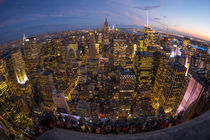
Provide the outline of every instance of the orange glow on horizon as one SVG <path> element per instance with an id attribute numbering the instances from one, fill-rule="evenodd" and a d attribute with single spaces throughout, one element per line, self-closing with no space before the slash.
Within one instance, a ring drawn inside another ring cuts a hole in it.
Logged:
<path id="1" fill-rule="evenodd" d="M 210 32 L 204 32 L 200 31 L 195 28 L 196 29 L 189 29 L 178 27 L 180 28 L 174 28 L 174 30 L 185 33 L 192 36 L 206 40 L 210 41 Z"/>

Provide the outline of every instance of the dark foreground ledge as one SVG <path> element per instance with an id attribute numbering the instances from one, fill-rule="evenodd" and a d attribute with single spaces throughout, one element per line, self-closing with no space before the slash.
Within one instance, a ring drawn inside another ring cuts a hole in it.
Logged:
<path id="1" fill-rule="evenodd" d="M 140 139 L 147 140 L 151 140 L 155 139 L 160 140 L 186 140 L 184 139 L 191 140 L 210 140 L 210 111 L 209 111 L 204 114 L 196 118 L 181 124 L 173 127 L 146 133 L 134 134 L 128 135 L 130 134 L 124 135 L 126 134 L 112 135 L 113 136 L 107 135 L 92 134 L 77 132 L 73 131 L 64 129 L 54 129 L 46 132 L 37 138 L 37 140 L 142 140 Z"/>

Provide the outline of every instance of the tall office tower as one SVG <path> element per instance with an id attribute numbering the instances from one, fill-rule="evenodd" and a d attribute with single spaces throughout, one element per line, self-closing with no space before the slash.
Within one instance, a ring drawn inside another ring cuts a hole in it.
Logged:
<path id="1" fill-rule="evenodd" d="M 100 70 L 105 71 L 103 72 L 108 72 L 109 70 L 109 58 L 105 57 L 102 57 L 98 60 L 100 60 L 99 63 Z"/>
<path id="2" fill-rule="evenodd" d="M 89 58 L 87 68 L 87 70 L 92 72 L 93 73 L 97 73 L 98 69 L 98 64 L 99 62 L 97 56 L 97 51 L 95 47 L 95 37 L 93 33 L 90 33 L 90 37 L 89 52 Z"/>
<path id="3" fill-rule="evenodd" d="M 56 93 L 56 90 L 54 84 L 52 73 L 51 71 L 39 71 L 35 74 L 36 80 L 36 82 L 40 100 L 45 104 L 43 105 L 47 105 L 52 107 L 53 106 L 54 106 L 53 100 L 51 95 Z"/>
<path id="4" fill-rule="evenodd" d="M 134 92 L 136 80 L 136 76 L 134 70 L 131 68 L 126 69 L 120 68 L 119 78 L 120 78 L 119 88 L 120 92 L 119 90 L 119 96 L 120 106 L 121 110 L 125 110 L 130 111 L 131 104 L 132 100 L 132 95 Z"/>
<path id="5" fill-rule="evenodd" d="M 67 52 L 69 52 L 71 48 L 73 50 L 73 54 L 69 54 L 69 57 L 74 57 L 74 59 L 80 58 L 78 56 L 78 44 L 76 43 L 74 44 L 69 44 L 69 46 L 67 46 Z"/>
<path id="6" fill-rule="evenodd" d="M 76 44 L 71 44 L 67 46 L 66 49 L 66 59 L 65 59 L 67 64 L 68 64 L 72 65 L 76 63 L 76 59 L 78 58 L 77 54 L 78 56 L 78 45 Z"/>
<path id="7" fill-rule="evenodd" d="M 107 19 L 107 17 L 104 23 L 104 30 L 103 43 L 105 45 L 109 45 L 110 41 L 109 40 L 109 27 Z"/>
<path id="8" fill-rule="evenodd" d="M 25 44 L 26 37 L 25 34 L 23 34 L 22 43 L 23 47 Z"/>
<path id="9" fill-rule="evenodd" d="M 40 55 L 40 46 L 37 42 L 36 38 L 28 38 L 30 39 L 26 39 L 24 49 L 24 54 L 27 70 L 30 74 L 34 73 L 37 69 L 39 65 Z"/>
<path id="10" fill-rule="evenodd" d="M 158 102 L 160 106 L 164 109 L 165 113 L 173 114 L 177 112 L 176 111 L 182 99 L 184 94 L 185 82 L 185 76 L 186 68 L 182 65 L 178 63 L 174 62 L 170 62 L 168 68 L 166 75 L 168 75 L 167 76 L 164 83 L 163 84 L 162 91 L 159 97 Z"/>
<path id="11" fill-rule="evenodd" d="M 170 60 L 171 50 L 170 48 L 163 48 L 160 53 L 161 53 L 161 55 L 158 69 L 155 77 L 155 81 L 153 89 L 153 100 L 154 104 L 158 104 L 158 101 L 161 94 L 162 94 L 165 81 L 166 81 L 168 68 L 169 66 L 168 64 Z"/>
<path id="12" fill-rule="evenodd" d="M 196 55 L 192 55 L 190 58 L 191 62 L 190 60 L 190 65 L 191 69 L 193 67 L 199 67 L 200 63 L 200 60 L 201 58 L 199 54 L 194 54 Z"/>
<path id="13" fill-rule="evenodd" d="M 152 53 L 154 57 L 154 60 L 153 65 L 154 63 L 153 74 L 152 85 L 154 86 L 156 76 L 160 63 L 161 54 L 160 51 L 156 51 Z"/>
<path id="14" fill-rule="evenodd" d="M 66 56 L 66 47 L 64 43 L 65 42 L 63 42 L 59 39 L 54 39 L 53 42 L 53 46 L 55 50 L 55 52 L 58 58 L 59 58 L 59 62 L 64 61 Z"/>
<path id="15" fill-rule="evenodd" d="M 96 57 L 97 51 L 95 47 L 95 37 L 94 33 L 90 33 L 90 37 L 89 48 L 89 59 L 97 59 L 97 55 Z"/>
<path id="16" fill-rule="evenodd" d="M 68 87 L 69 79 L 71 79 L 67 76 L 65 64 L 64 62 L 60 62 L 60 64 L 59 62 L 56 68 L 55 76 L 54 76 L 56 80 L 55 81 L 56 85 L 56 89 L 59 91 L 66 91 L 66 90 Z M 68 93 L 64 94 L 67 95 L 67 94 Z"/>
<path id="17" fill-rule="evenodd" d="M 114 65 L 116 66 L 120 65 L 125 66 L 126 62 L 126 49 L 127 45 L 126 44 L 126 40 L 120 39 L 114 39 L 114 49 L 113 53 L 114 59 Z"/>
<path id="18" fill-rule="evenodd" d="M 22 54 L 20 50 L 17 50 L 17 52 L 12 53 L 11 56 L 13 64 L 15 75 L 18 82 L 18 83 L 23 84 L 25 84 L 27 80 L 28 81 L 29 80 L 26 73 L 25 63 L 23 59 Z"/>
<path id="19" fill-rule="evenodd" d="M 49 40 L 45 42 L 46 48 L 45 47 L 46 50 L 44 54 L 47 54 L 48 56 L 56 54 L 55 53 L 55 48 L 54 48 L 52 40 Z"/>
<path id="20" fill-rule="evenodd" d="M 16 132 L 18 133 L 19 129 L 23 127 L 27 127 L 29 121 L 25 116 L 22 111 L 23 111 L 21 106 L 22 106 L 21 100 L 11 91 L 9 86 L 8 84 L 8 80 L 7 78 L 8 74 L 5 61 L 1 59 L 0 62 L 0 109 L 1 107 L 0 116 L 0 120 L 2 117 L 4 122 L 11 131 Z M 10 122 L 7 121 L 10 120 Z"/>
<path id="21" fill-rule="evenodd" d="M 152 54 L 148 52 L 143 52 L 137 51 L 135 58 L 135 64 L 134 62 L 135 71 L 137 79 L 137 91 L 139 91 L 141 93 L 151 93 L 152 87 L 153 87 L 154 67 L 154 58 L 153 54 Z"/>
<path id="22" fill-rule="evenodd" d="M 87 45 L 86 40 L 84 35 L 82 36 L 81 36 L 78 47 L 80 55 L 80 56 L 84 56 L 86 52 L 87 53 L 86 51 L 85 53 L 85 48 Z"/>
<path id="23" fill-rule="evenodd" d="M 33 107 L 32 94 L 32 89 L 30 83 L 28 82 L 29 80 L 26 73 L 25 63 L 23 59 L 22 54 L 20 50 L 16 50 L 18 51 L 12 53 L 11 56 L 12 61 L 15 75 L 16 79 L 19 84 L 12 83 L 13 88 L 13 92 L 15 92 L 17 94 L 22 96 L 22 105 L 24 112 L 22 112 L 28 116 L 29 116 Z"/>
<path id="24" fill-rule="evenodd" d="M 132 59 L 133 61 L 136 54 L 137 50 L 137 45 L 135 44 L 133 44 L 132 55 Z"/>
<path id="25" fill-rule="evenodd" d="M 148 20 L 148 15 L 147 18 L 147 23 L 148 24 L 144 25 L 144 45 L 145 47 L 152 46 L 158 43 L 156 42 L 159 40 L 158 36 L 159 36 L 157 32 L 156 34 L 156 31 L 152 29 L 149 25 Z"/>
<path id="26" fill-rule="evenodd" d="M 190 40 L 187 38 L 186 37 L 183 41 L 183 45 L 182 49 L 185 50 L 186 50 L 190 43 Z"/>
<path id="27" fill-rule="evenodd" d="M 97 41 L 98 43 L 102 43 L 102 33 L 98 33 L 98 37 Z"/>
<path id="28" fill-rule="evenodd" d="M 205 102 L 205 100 L 201 100 L 202 103 L 200 103 L 200 108 L 199 111 L 197 109 L 195 109 L 198 105 L 199 107 L 199 100 L 202 99 L 202 96 L 206 96 L 208 98 L 210 97 L 209 94 L 210 87 L 208 82 L 207 79 L 204 78 L 204 75 L 200 74 L 199 70 L 197 69 L 196 68 L 197 74 L 193 74 L 193 75 L 190 79 L 189 83 L 187 87 L 187 89 L 181 102 L 181 103 L 178 108 L 176 114 L 177 115 L 182 112 L 181 117 L 183 121 L 191 119 L 196 112 L 197 110 L 198 112 L 201 111 L 201 108 L 205 108 L 206 105 L 207 107 L 208 109 L 209 107 L 210 103 Z"/>
<path id="29" fill-rule="evenodd" d="M 8 81 L 8 73 L 6 69 L 7 65 L 5 61 L 2 59 L 0 59 L 0 75 L 4 76 L 7 81 Z"/>
<path id="30" fill-rule="evenodd" d="M 145 46 L 144 45 L 144 41 L 145 40 L 141 39 L 139 40 L 138 41 L 138 45 L 137 50 L 140 51 L 147 51 L 147 47 Z"/>

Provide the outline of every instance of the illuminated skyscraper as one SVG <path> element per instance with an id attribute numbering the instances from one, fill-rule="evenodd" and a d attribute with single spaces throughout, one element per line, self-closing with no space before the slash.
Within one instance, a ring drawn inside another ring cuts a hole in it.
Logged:
<path id="1" fill-rule="evenodd" d="M 200 63 L 200 60 L 201 58 L 199 54 L 194 54 L 196 55 L 192 55 L 190 58 L 191 62 L 190 63 L 190 67 L 198 67 Z"/>
<path id="2" fill-rule="evenodd" d="M 95 37 L 93 33 L 90 33 L 90 37 L 89 52 L 89 59 L 88 61 L 87 70 L 93 72 L 93 73 L 97 73 L 98 69 L 98 66 L 99 62 L 97 56 L 97 52 L 95 44 Z"/>
<path id="3" fill-rule="evenodd" d="M 157 104 L 157 102 L 159 98 L 163 93 L 163 90 L 164 84 L 166 80 L 168 68 L 168 64 L 170 59 L 169 59 L 171 54 L 171 50 L 170 48 L 166 48 L 164 47 L 161 51 L 161 56 L 159 66 L 155 77 L 155 81 L 153 89 L 153 99 L 155 104 Z"/>
<path id="4" fill-rule="evenodd" d="M 26 71 L 25 67 L 25 63 L 23 59 L 22 54 L 20 50 L 18 50 L 18 51 L 11 54 L 13 65 L 16 78 L 18 82 L 18 83 L 23 84 L 27 83 L 25 82 L 29 80 L 28 78 L 25 69 Z"/>
<path id="5" fill-rule="evenodd" d="M 109 27 L 107 19 L 107 17 L 104 23 L 104 31 L 103 44 L 105 45 L 109 45 L 110 41 L 109 43 Z"/>
<path id="6" fill-rule="evenodd" d="M 76 43 L 74 44 L 69 44 L 69 46 L 67 46 L 67 51 L 68 53 L 67 54 L 69 55 L 67 56 L 75 59 L 79 58 L 78 57 L 78 44 Z M 68 52 L 70 51 L 74 51 L 72 52 Z M 71 50 L 71 49 L 72 49 L 73 50 Z"/>
<path id="7" fill-rule="evenodd" d="M 25 42 L 24 51 L 24 55 L 26 63 L 27 71 L 30 73 L 32 73 L 36 71 L 39 65 L 40 55 L 40 45 L 37 43 L 36 38 L 28 38 L 30 39 L 26 39 Z"/>
<path id="8" fill-rule="evenodd" d="M 96 58 L 97 51 L 95 47 L 95 37 L 94 33 L 90 33 L 90 40 L 89 49 L 89 53 L 90 59 L 96 59 L 97 57 Z"/>
<path id="9" fill-rule="evenodd" d="M 182 65 L 178 63 L 169 63 L 169 66 L 167 72 L 167 77 L 166 77 L 164 85 L 162 94 L 159 99 L 159 103 L 161 107 L 162 106 L 166 113 L 169 113 L 174 114 L 180 103 L 184 94 L 184 88 L 186 83 L 185 82 L 185 76 L 186 68 Z"/>
<path id="10" fill-rule="evenodd" d="M 134 70 L 131 68 L 125 68 L 127 69 L 120 68 L 120 72 L 119 76 L 120 80 L 119 87 L 119 93 L 120 91 L 119 96 L 120 105 L 121 110 L 128 111 L 130 111 L 131 103 L 133 98 L 132 95 L 134 92 L 136 80 L 136 78 Z"/>
<path id="11" fill-rule="evenodd" d="M 126 44 L 126 40 L 120 39 L 114 39 L 114 49 L 113 53 L 114 57 L 114 65 L 116 66 L 120 65 L 125 66 L 126 62 L 126 49 L 128 46 Z"/>
<path id="12" fill-rule="evenodd" d="M 187 87 L 187 89 L 185 93 L 181 103 L 178 108 L 176 114 L 177 115 L 182 112 L 182 118 L 183 120 L 187 120 L 191 118 L 194 113 L 195 111 L 196 113 L 195 107 L 197 106 L 198 102 L 201 97 L 201 96 L 205 96 L 204 94 L 210 91 L 207 91 L 210 89 L 207 81 L 205 81 L 207 80 L 201 77 L 203 76 L 199 74 L 197 75 L 192 75 L 194 76 L 190 78 L 190 81 Z M 209 105 L 207 104 L 206 103 L 203 107 L 203 109 L 205 105 Z"/>
<path id="13" fill-rule="evenodd" d="M 190 40 L 187 38 L 185 38 L 183 42 L 183 48 L 181 49 L 186 50 L 189 44 L 190 44 Z"/>
<path id="14" fill-rule="evenodd" d="M 29 121 L 25 115 L 24 116 L 21 99 L 13 93 L 10 89 L 8 82 L 8 77 L 7 79 L 8 74 L 5 61 L 1 59 L 0 62 L 0 109 L 1 107 L 0 115 L 0 119 L 3 118 L 4 123 L 8 125 L 7 126 L 14 134 L 15 130 L 17 134 L 19 130 L 17 130 L 24 127 L 26 128 L 28 124 Z M 10 124 L 6 122 L 9 120 L 10 120 Z M 13 127 L 13 128 L 11 127 L 12 125 Z"/>
<path id="15" fill-rule="evenodd" d="M 153 76 L 154 62 L 154 57 L 151 53 L 147 52 L 143 52 L 137 51 L 135 58 L 135 65 L 134 63 L 135 69 L 137 80 L 137 90 L 141 92 L 151 92 L 153 85 L 152 86 L 153 80 L 152 82 L 154 75 Z"/>
<path id="16" fill-rule="evenodd" d="M 97 42 L 100 43 L 102 43 L 102 33 L 99 33 L 98 36 Z"/>
<path id="17" fill-rule="evenodd" d="M 149 26 L 148 15 L 147 16 L 147 23 L 148 24 L 144 25 L 144 47 L 146 47 L 156 45 L 159 39 L 159 35 L 158 34 L 155 30 L 151 29 L 153 28 Z"/>

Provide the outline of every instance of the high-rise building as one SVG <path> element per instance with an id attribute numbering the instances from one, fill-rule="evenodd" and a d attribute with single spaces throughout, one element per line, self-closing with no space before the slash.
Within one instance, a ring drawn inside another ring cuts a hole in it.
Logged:
<path id="1" fill-rule="evenodd" d="M 161 55 L 160 59 L 159 66 L 157 70 L 157 72 L 155 76 L 155 80 L 153 90 L 153 98 L 154 104 L 158 104 L 157 102 L 159 98 L 163 91 L 164 84 L 167 76 L 168 64 L 170 60 L 169 58 L 170 58 L 171 53 L 171 49 L 169 48 L 164 47 L 161 51 L 160 54 L 161 52 L 160 57 Z"/>
<path id="2" fill-rule="evenodd" d="M 104 30 L 103 43 L 105 45 L 109 45 L 110 41 L 109 43 L 109 27 L 107 19 L 107 17 L 104 23 Z"/>
<path id="3" fill-rule="evenodd" d="M 199 67 L 200 61 L 201 58 L 199 54 L 194 54 L 196 55 L 192 55 L 190 58 L 191 62 L 190 60 L 190 67 Z"/>
<path id="4" fill-rule="evenodd" d="M 159 97 L 158 102 L 165 112 L 166 113 L 174 114 L 176 111 L 181 101 L 184 94 L 185 82 L 185 76 L 186 68 L 182 65 L 178 63 L 174 62 L 170 62 L 168 66 L 168 69 L 166 73 L 167 76 L 163 84 L 162 91 Z"/>
<path id="5" fill-rule="evenodd" d="M 39 65 L 40 57 L 40 46 L 37 42 L 36 38 L 30 38 L 25 40 L 24 52 L 24 56 L 26 64 L 27 70 L 30 74 L 36 71 Z"/>
<path id="6" fill-rule="evenodd" d="M 183 41 L 183 45 L 182 49 L 185 50 L 186 50 L 190 43 L 190 40 L 187 38 L 186 37 Z"/>
<path id="7" fill-rule="evenodd" d="M 97 51 L 95 45 L 95 37 L 94 33 L 90 33 L 90 38 L 89 49 L 89 53 L 90 59 L 97 59 L 97 55 L 96 57 L 97 54 Z"/>
<path id="8" fill-rule="evenodd" d="M 38 71 L 35 76 L 36 78 L 37 83 L 37 87 L 40 99 L 44 104 L 45 105 L 49 105 L 47 106 L 52 107 L 54 105 L 52 97 L 53 96 L 51 95 L 56 93 L 56 89 L 54 85 L 54 83 L 53 76 L 51 71 Z"/>
<path id="9" fill-rule="evenodd" d="M 23 127 L 27 128 L 29 120 L 28 119 L 23 112 L 22 103 L 21 99 L 11 91 L 8 82 L 8 77 L 7 79 L 8 74 L 5 61 L 1 59 L 0 62 L 0 105 L 1 109 L 0 113 L 0 117 L 3 118 L 3 121 L 6 122 L 8 128 L 12 131 L 18 133 L 20 128 Z M 10 124 L 7 123 L 8 120 L 10 120 Z"/>
<path id="10" fill-rule="evenodd" d="M 69 44 L 69 46 L 67 46 L 67 53 L 68 51 L 67 56 L 68 57 L 76 59 L 78 58 L 78 44 L 76 43 L 74 44 Z M 71 52 L 70 53 L 70 51 L 71 51 Z"/>
<path id="11" fill-rule="evenodd" d="M 102 33 L 98 33 L 97 41 L 98 43 L 102 43 Z"/>
<path id="12" fill-rule="evenodd" d="M 181 102 L 181 103 L 178 108 L 176 114 L 177 116 L 180 113 L 182 113 L 182 118 L 183 120 L 187 120 L 191 118 L 193 116 L 194 112 L 196 112 L 195 108 L 197 105 L 201 97 L 202 96 L 206 93 L 204 92 L 208 92 L 209 88 L 208 82 L 198 74 L 199 75 L 193 75 L 190 79 L 189 83 L 187 87 L 187 89 Z M 206 103 L 203 107 L 203 109 L 205 105 L 207 105 Z M 197 72 L 199 73 L 199 71 Z"/>
<path id="13" fill-rule="evenodd" d="M 153 31 L 152 27 L 149 26 L 148 19 L 148 15 L 147 17 L 147 23 L 148 24 L 144 25 L 144 47 L 146 47 L 156 45 L 159 39 L 159 37 L 158 33 L 154 30 Z M 146 51 L 145 49 L 144 51 Z"/>
<path id="14" fill-rule="evenodd" d="M 120 68 L 119 79 L 120 77 L 119 81 L 120 79 L 119 88 L 119 94 L 120 108 L 125 111 L 125 110 L 130 111 L 130 109 L 133 97 L 132 94 L 134 93 L 136 80 L 136 76 L 134 70 L 132 68 L 128 68 L 124 69 L 125 68 Z"/>
<path id="15" fill-rule="evenodd" d="M 154 68 L 154 58 L 153 54 L 144 51 L 144 52 L 137 51 L 135 58 L 135 64 L 134 62 L 135 71 L 137 79 L 137 91 L 144 92 L 151 92 L 153 86 Z"/>
<path id="16" fill-rule="evenodd" d="M 128 46 L 126 44 L 126 40 L 120 39 L 114 39 L 114 48 L 113 52 L 114 58 L 114 65 L 116 66 L 120 65 L 125 66 L 126 62 L 126 49 Z"/>
<path id="17" fill-rule="evenodd" d="M 29 80 L 27 76 L 25 67 L 25 63 L 23 59 L 22 54 L 20 50 L 18 50 L 18 51 L 11 54 L 11 56 L 13 64 L 15 75 L 18 82 L 18 83 L 23 84 L 25 84 L 27 80 L 28 81 Z"/>
<path id="18" fill-rule="evenodd" d="M 69 76 L 67 76 L 65 64 L 63 61 L 63 63 L 61 62 L 59 63 L 58 64 L 56 68 L 55 77 L 54 75 L 55 79 L 55 83 L 56 83 L 55 85 L 57 90 L 60 91 L 65 91 L 68 87 L 70 82 L 68 81 L 70 81 L 69 78 L 70 80 Z M 66 92 L 65 96 L 67 94 Z"/>
<path id="19" fill-rule="evenodd" d="M 95 37 L 93 33 L 90 33 L 90 37 L 89 52 L 89 58 L 87 66 L 87 70 L 93 73 L 97 73 L 98 69 L 99 60 L 98 60 L 97 56 L 97 52 L 95 44 Z"/>

